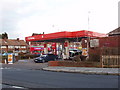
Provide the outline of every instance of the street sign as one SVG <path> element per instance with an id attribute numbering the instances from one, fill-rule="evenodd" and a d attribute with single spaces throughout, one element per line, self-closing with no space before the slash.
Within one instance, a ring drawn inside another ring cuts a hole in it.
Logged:
<path id="1" fill-rule="evenodd" d="M 12 54 L 8 54 L 8 64 L 13 64 L 13 54 L 11 53 Z"/>
<path id="2" fill-rule="evenodd" d="M 91 40 L 90 41 L 90 47 L 99 47 L 99 39 L 93 39 Z"/>

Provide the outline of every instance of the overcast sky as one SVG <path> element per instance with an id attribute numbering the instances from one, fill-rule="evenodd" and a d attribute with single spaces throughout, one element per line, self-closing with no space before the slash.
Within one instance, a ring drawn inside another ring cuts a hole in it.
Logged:
<path id="1" fill-rule="evenodd" d="M 118 26 L 118 1 L 120 0 L 0 0 L 0 7 L 1 5 L 0 12 L 0 29 L 1 29 L 0 33 L 2 33 L 7 32 L 9 36 L 10 39 L 17 39 L 15 38 L 25 39 L 25 37 L 33 35 L 31 34 L 33 33 L 43 33 L 41 32 L 50 33 L 62 31 L 69 31 L 88 30 L 103 33 L 107 33 L 117 28 Z M 89 23 L 88 20 L 88 16 L 89 18 Z"/>

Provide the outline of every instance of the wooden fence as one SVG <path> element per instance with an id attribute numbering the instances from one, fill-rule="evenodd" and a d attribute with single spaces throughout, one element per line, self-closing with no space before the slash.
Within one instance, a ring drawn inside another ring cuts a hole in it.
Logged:
<path id="1" fill-rule="evenodd" d="M 120 55 L 102 55 L 101 58 L 101 67 L 118 67 L 116 68 L 120 67 Z"/>

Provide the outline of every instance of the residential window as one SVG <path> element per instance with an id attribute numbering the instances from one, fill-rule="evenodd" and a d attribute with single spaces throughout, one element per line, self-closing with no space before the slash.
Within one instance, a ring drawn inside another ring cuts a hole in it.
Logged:
<path id="1" fill-rule="evenodd" d="M 14 48 L 14 46 L 8 46 L 8 48 Z"/>
<path id="2" fill-rule="evenodd" d="M 6 46 L 1 46 L 1 48 L 6 48 Z"/>
<path id="3" fill-rule="evenodd" d="M 26 50 L 20 50 L 24 53 L 26 53 Z"/>
<path id="4" fill-rule="evenodd" d="M 26 46 L 21 46 L 21 48 L 26 48 Z"/>
<path id="5" fill-rule="evenodd" d="M 20 46 L 15 46 L 15 48 L 20 48 Z"/>

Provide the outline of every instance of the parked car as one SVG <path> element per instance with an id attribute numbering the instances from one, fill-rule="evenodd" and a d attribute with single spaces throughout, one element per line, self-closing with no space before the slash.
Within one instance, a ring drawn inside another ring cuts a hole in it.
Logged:
<path id="1" fill-rule="evenodd" d="M 7 56 L 9 54 L 7 53 L 3 53 L 2 56 Z"/>
<path id="2" fill-rule="evenodd" d="M 82 51 L 77 49 L 70 49 L 69 52 L 69 59 L 73 59 L 73 57 L 77 55 L 81 55 L 82 53 Z"/>
<path id="3" fill-rule="evenodd" d="M 41 56 L 34 59 L 34 62 L 37 63 L 42 63 L 50 61 L 54 61 L 58 59 L 58 56 L 53 54 L 44 54 L 46 55 L 41 55 Z"/>

